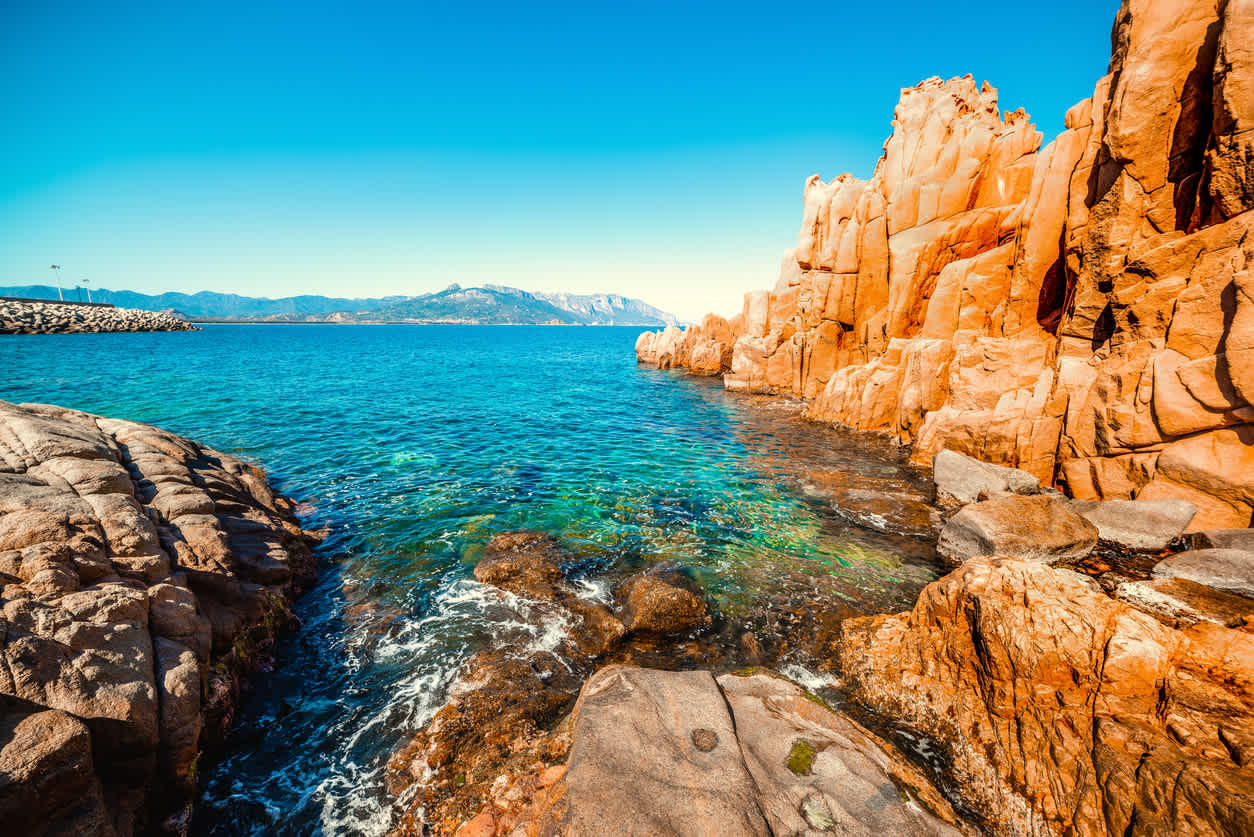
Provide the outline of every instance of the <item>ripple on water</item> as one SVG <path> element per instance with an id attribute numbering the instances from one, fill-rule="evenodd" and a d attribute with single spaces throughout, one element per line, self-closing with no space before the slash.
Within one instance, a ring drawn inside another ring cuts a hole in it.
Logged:
<path id="1" fill-rule="evenodd" d="M 539 529 L 559 536 L 575 557 L 567 568 L 583 595 L 607 601 L 613 581 L 663 558 L 683 563 L 706 589 L 734 640 L 743 625 L 789 649 L 784 665 L 802 681 L 817 684 L 828 676 L 797 639 L 820 623 L 829 634 L 840 615 L 904 609 L 939 571 L 931 545 L 929 485 L 889 443 L 801 421 L 795 402 L 729 395 L 716 382 L 638 368 L 630 361 L 637 329 L 465 327 L 212 326 L 190 333 L 7 337 L 0 344 L 0 399 L 54 403 L 161 425 L 266 467 L 281 490 L 299 500 L 305 526 L 326 531 L 321 582 L 297 604 L 304 628 L 281 644 L 279 666 L 244 700 L 227 757 L 209 769 L 194 825 L 199 834 L 381 834 L 391 823 L 382 772 L 388 758 L 441 704 L 461 662 L 484 647 L 555 648 L 566 625 L 530 622 L 530 605 L 472 582 L 471 571 L 489 537 L 506 530 Z"/>

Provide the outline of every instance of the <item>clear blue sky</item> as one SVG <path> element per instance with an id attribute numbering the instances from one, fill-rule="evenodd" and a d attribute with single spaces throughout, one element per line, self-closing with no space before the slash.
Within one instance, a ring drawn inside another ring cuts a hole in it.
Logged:
<path id="1" fill-rule="evenodd" d="M 737 309 L 743 290 L 773 284 L 782 252 L 796 241 L 805 176 L 870 173 L 886 136 L 899 90 L 929 76 L 973 75 L 998 87 L 1003 111 L 1025 106 L 1048 139 L 1061 130 L 1065 108 L 1087 96 L 1106 67 L 1116 0 L 1059 0 L 1051 4 L 934 2 L 842 3 L 586 3 L 168 3 L 6 0 L 0 8 L 0 284 L 51 283 L 50 263 L 61 263 L 65 280 L 148 292 L 212 290 L 270 296 L 304 293 L 369 296 L 493 282 L 540 290 L 618 291 L 688 316 Z"/>

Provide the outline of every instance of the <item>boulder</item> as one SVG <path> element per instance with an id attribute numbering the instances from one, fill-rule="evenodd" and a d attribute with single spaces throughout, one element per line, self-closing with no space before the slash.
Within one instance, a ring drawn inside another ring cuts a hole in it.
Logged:
<path id="1" fill-rule="evenodd" d="M 34 837 L 77 834 L 110 837 L 115 835 L 93 762 L 90 732 L 82 721 L 61 710 L 13 712 L 0 716 L 0 822 L 4 823 L 6 833 Z"/>
<path id="2" fill-rule="evenodd" d="M 1085 557 L 1098 541 L 1098 528 L 1071 509 L 1067 501 L 1044 495 L 1032 496 L 1009 496 L 970 504 L 949 519 L 942 529 L 937 546 L 938 553 L 957 564 L 978 556 L 1002 555 L 1048 562 Z"/>
<path id="3" fill-rule="evenodd" d="M 916 767 L 877 737 L 845 715 L 834 711 L 800 686 L 771 672 L 760 671 L 749 674 L 728 674 L 716 679 L 733 717 L 740 751 L 756 786 L 758 806 L 768 821 L 772 834 L 834 833 L 889 837 L 909 837 L 913 835 L 959 835 L 963 832 L 951 807 Z"/>
<path id="4" fill-rule="evenodd" d="M 1214 529 L 1201 531 L 1193 533 L 1191 542 L 1194 549 L 1236 549 L 1254 552 L 1254 529 Z"/>
<path id="5" fill-rule="evenodd" d="M 1185 579 L 1214 589 L 1230 591 L 1254 599 L 1254 552 L 1232 549 L 1202 549 L 1187 551 L 1170 556 L 1157 564 L 1153 571 L 1155 578 Z"/>
<path id="6" fill-rule="evenodd" d="M 755 786 L 737 745 L 736 730 L 722 694 L 710 672 L 666 672 L 614 666 L 599 671 L 582 689 L 576 708 L 570 757 L 563 783 L 565 790 L 560 810 L 552 812 L 556 832 L 572 835 L 645 835 L 674 834 L 771 835 L 770 826 L 755 800 Z"/>
<path id="7" fill-rule="evenodd" d="M 687 634 L 705 627 L 712 623 L 709 610 L 699 586 L 685 575 L 678 565 L 668 562 L 663 562 L 630 578 L 620 587 L 616 594 L 621 606 L 618 616 L 629 632 L 636 635 L 661 636 Z"/>
<path id="8" fill-rule="evenodd" d="M 1183 534 L 1196 513 L 1196 507 L 1184 500 L 1114 500 L 1110 501 L 1073 501 L 1070 508 L 1097 527 L 1100 539 L 1133 549 L 1155 551 L 1164 549 L 1174 540 Z"/>
<path id="9" fill-rule="evenodd" d="M 894 837 L 963 834 L 953 810 L 917 770 L 851 719 L 834 712 L 796 685 L 768 672 L 716 678 L 704 671 L 672 672 L 613 665 L 596 673 L 583 687 L 573 715 L 571 754 L 562 779 L 547 793 L 548 804 L 524 830 L 571 835 L 756 835 L 826 833 Z"/>
<path id="10" fill-rule="evenodd" d="M 1040 479 L 1019 469 L 989 464 L 949 449 L 942 449 L 933 457 L 933 478 L 936 484 L 938 499 L 955 501 L 964 504 L 1005 494 L 1037 494 L 1041 488 Z"/>
<path id="11" fill-rule="evenodd" d="M 1183 628 L 1203 622 L 1249 631 L 1254 629 L 1254 600 L 1244 596 L 1210 587 L 1186 579 L 1176 578 L 1153 578 L 1146 580 L 1126 581 L 1118 584 L 1113 592 L 1115 597 L 1152 616 L 1170 627 Z"/>
<path id="12" fill-rule="evenodd" d="M 495 536 L 486 546 L 484 557 L 475 567 L 474 574 L 476 580 L 519 594 L 544 599 L 552 598 L 563 577 L 559 562 L 567 557 L 556 539 L 540 532 L 520 531 Z"/>
<path id="13" fill-rule="evenodd" d="M 1023 559 L 979 558 L 926 587 L 911 612 L 845 620 L 839 648 L 840 671 L 853 701 L 937 747 L 958 798 L 995 834 L 1254 834 L 1254 635 L 1204 622 L 1179 630 L 1106 595 L 1086 576 Z"/>

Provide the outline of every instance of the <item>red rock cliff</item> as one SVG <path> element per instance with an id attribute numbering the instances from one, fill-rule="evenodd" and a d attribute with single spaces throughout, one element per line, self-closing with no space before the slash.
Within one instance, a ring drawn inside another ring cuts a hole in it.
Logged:
<path id="1" fill-rule="evenodd" d="M 1254 0 L 1124 0 L 1112 32 L 1113 60 L 1091 97 L 1067 112 L 1064 132 L 1046 146 L 1023 111 L 1000 114 L 995 89 L 966 78 L 930 79 L 902 92 L 883 153 L 869 181 L 843 174 L 827 184 L 812 176 L 804 190 L 804 215 L 797 247 L 786 254 L 775 289 L 747 293 L 742 313 L 730 320 L 708 315 L 698 327 L 640 335 L 638 360 L 722 376 L 728 389 L 793 394 L 809 400 L 813 418 L 892 434 L 914 445 L 914 459 L 926 463 L 942 447 L 1022 468 L 1083 498 L 1184 497 L 1200 509 L 1192 528 L 1249 526 L 1254 515 L 1254 172 Z"/>

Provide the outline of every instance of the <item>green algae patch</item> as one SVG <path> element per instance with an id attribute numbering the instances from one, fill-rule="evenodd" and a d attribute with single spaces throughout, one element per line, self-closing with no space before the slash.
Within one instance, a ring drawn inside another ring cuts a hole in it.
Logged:
<path id="1" fill-rule="evenodd" d="M 802 695 L 805 699 L 830 711 L 835 712 L 835 709 L 826 701 L 818 695 L 808 690 L 803 688 Z"/>
<path id="2" fill-rule="evenodd" d="M 744 668 L 738 669 L 731 672 L 733 676 L 740 677 L 750 677 L 762 672 L 762 667 L 758 666 L 750 666 Z"/>
<path id="3" fill-rule="evenodd" d="M 816 756 L 816 751 L 812 743 L 804 739 L 799 739 L 793 744 L 786 763 L 788 769 L 796 775 L 802 776 L 811 774 L 814 760 Z"/>

